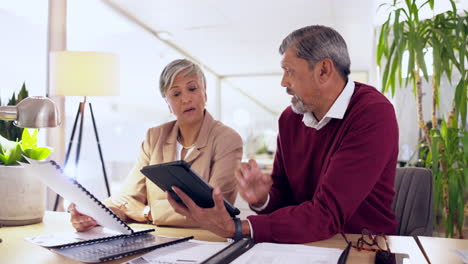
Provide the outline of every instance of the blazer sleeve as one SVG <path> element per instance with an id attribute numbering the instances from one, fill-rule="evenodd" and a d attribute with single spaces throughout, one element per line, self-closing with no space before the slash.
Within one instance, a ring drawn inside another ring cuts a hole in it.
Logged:
<path id="1" fill-rule="evenodd" d="M 224 198 L 232 204 L 234 204 L 237 194 L 237 183 L 235 177 L 235 170 L 242 158 L 242 149 L 243 145 L 241 137 L 232 129 L 224 127 L 224 131 L 216 136 L 213 146 L 214 149 L 211 162 L 211 170 L 209 181 L 210 185 L 215 186 L 220 188 Z"/>
<path id="2" fill-rule="evenodd" d="M 151 154 L 151 142 L 152 138 L 159 138 L 159 132 L 157 129 L 155 135 L 152 135 L 151 128 L 147 133 L 145 139 L 142 144 L 140 152 L 136 162 L 127 178 L 124 183 L 123 188 L 119 193 L 108 198 L 104 203 L 108 207 L 115 213 L 123 220 L 126 221 L 130 218 L 133 219 L 132 213 L 136 213 L 131 211 L 126 214 L 119 208 L 120 203 L 115 202 L 122 197 L 126 197 L 126 199 L 133 199 L 133 202 L 137 203 L 141 203 L 143 207 L 147 204 L 147 187 L 145 182 L 146 178 L 139 170 L 143 167 L 149 165 L 150 158 Z"/>

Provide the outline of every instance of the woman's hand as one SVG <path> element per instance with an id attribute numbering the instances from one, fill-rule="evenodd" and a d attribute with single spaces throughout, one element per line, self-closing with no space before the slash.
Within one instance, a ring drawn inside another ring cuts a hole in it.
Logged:
<path id="1" fill-rule="evenodd" d="M 271 188 L 272 184 L 272 180 L 271 175 L 262 173 L 259 168 L 255 160 L 250 159 L 248 163 L 241 163 L 236 170 L 235 175 L 239 186 L 238 191 L 242 198 L 246 201 L 252 206 L 256 207 L 260 207 L 264 205 L 267 200 L 269 192 Z"/>
<path id="2" fill-rule="evenodd" d="M 122 212 L 128 217 L 136 221 L 141 222 L 146 222 L 146 219 L 143 212 L 146 205 L 132 198 L 125 195 L 112 200 L 115 201 L 113 202 L 119 205 L 120 212 L 121 211 Z"/>
<path id="3" fill-rule="evenodd" d="M 174 191 L 181 199 L 186 206 L 182 205 L 175 201 L 169 192 L 167 192 L 167 199 L 176 212 L 186 217 L 190 218 L 202 228 L 210 231 L 222 237 L 228 238 L 229 237 L 233 237 L 235 230 L 235 223 L 227 211 L 224 205 L 223 196 L 219 188 L 219 187 L 214 188 L 212 197 L 214 201 L 214 208 L 201 208 L 187 195 L 180 189 L 174 186 L 172 187 Z"/>
<path id="4" fill-rule="evenodd" d="M 82 214 L 76 210 L 76 206 L 73 202 L 68 208 L 68 212 L 69 211 L 71 215 L 71 219 L 70 220 L 72 224 L 72 225 L 78 232 L 82 232 L 87 231 L 91 229 L 97 225 L 97 223 L 93 218 L 86 215 Z"/>

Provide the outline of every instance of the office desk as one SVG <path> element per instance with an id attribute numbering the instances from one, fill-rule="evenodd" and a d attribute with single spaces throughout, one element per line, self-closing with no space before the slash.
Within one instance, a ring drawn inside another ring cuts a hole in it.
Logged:
<path id="1" fill-rule="evenodd" d="M 450 263 L 452 264 L 463 263 L 460 257 L 452 251 L 456 249 L 461 250 L 461 249 L 468 250 L 468 240 L 464 239 L 452 239 L 436 237 L 430 237 L 418 236 L 419 239 L 429 259 L 433 264 L 438 263 Z"/>
<path id="2" fill-rule="evenodd" d="M 41 234 L 61 232 L 71 232 L 74 230 L 69 221 L 69 214 L 61 212 L 46 212 L 42 223 L 27 226 L 9 227 L 4 227 L 0 228 L 0 237 L 3 241 L 0 245 L 0 257 L 1 263 L 46 263 L 50 264 L 69 263 L 77 263 L 77 262 L 52 252 L 37 245 L 24 241 L 24 237 L 36 236 Z M 426 263 L 422 254 L 417 245 L 412 237 L 405 237 L 389 236 L 389 243 L 391 248 L 394 252 L 410 254 L 412 263 Z M 198 229 L 161 227 L 156 227 L 156 234 L 177 237 L 181 237 L 194 235 L 195 239 L 209 241 L 224 241 L 226 240 L 207 231 Z M 359 252 L 352 248 L 347 263 L 374 263 L 374 259 L 375 253 L 364 251 Z M 330 239 L 306 244 L 321 247 L 331 247 L 344 249 L 346 244 L 341 235 L 336 235 Z M 122 263 L 142 254 L 136 255 L 112 261 L 105 263 Z M 151 227 L 150 225 L 138 224 L 131 224 L 132 228 L 137 228 L 141 229 Z M 359 236 L 349 234 L 347 238 L 355 242 Z"/>

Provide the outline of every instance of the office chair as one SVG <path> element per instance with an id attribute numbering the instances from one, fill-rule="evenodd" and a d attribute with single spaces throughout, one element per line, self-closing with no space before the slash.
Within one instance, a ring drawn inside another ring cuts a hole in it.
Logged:
<path id="1" fill-rule="evenodd" d="M 427 236 L 432 236 L 433 228 L 433 184 L 432 173 L 429 169 L 412 167 L 406 167 L 404 168 L 397 168 L 395 180 L 395 188 L 396 194 L 392 206 L 392 208 L 396 215 L 398 222 L 398 226 L 397 235 L 414 236 L 420 235 Z"/>

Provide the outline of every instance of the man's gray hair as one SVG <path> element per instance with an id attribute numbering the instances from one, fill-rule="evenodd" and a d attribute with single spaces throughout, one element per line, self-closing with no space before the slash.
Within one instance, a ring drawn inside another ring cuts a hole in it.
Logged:
<path id="1" fill-rule="evenodd" d="M 173 61 L 166 66 L 162 72 L 160 76 L 159 86 L 162 97 L 165 98 L 166 91 L 172 86 L 175 76 L 182 71 L 186 70 L 188 71 L 184 73 L 184 77 L 189 75 L 195 74 L 201 79 L 203 87 L 206 89 L 206 81 L 204 73 L 198 65 L 191 61 L 186 59 L 178 59 Z"/>
<path id="2" fill-rule="evenodd" d="M 328 58 L 332 60 L 340 75 L 346 82 L 350 71 L 350 60 L 346 43 L 340 34 L 333 29 L 325 26 L 317 25 L 312 25 L 298 29 L 289 34 L 282 42 L 279 48 L 280 55 L 283 55 L 289 47 L 295 48 L 297 57 L 302 58 L 308 61 L 310 68 L 314 67 L 316 63 L 323 59 Z"/>

